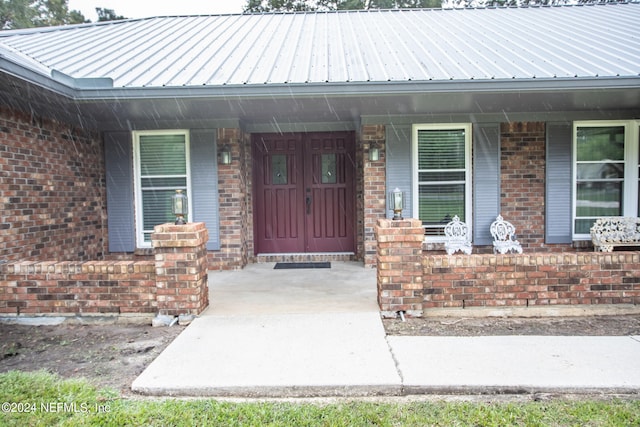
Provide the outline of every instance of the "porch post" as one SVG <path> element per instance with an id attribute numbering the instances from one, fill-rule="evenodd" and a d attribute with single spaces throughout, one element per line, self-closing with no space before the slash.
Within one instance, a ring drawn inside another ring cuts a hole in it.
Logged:
<path id="1" fill-rule="evenodd" d="M 207 280 L 208 268 L 206 244 L 208 240 L 208 230 L 203 222 L 180 225 L 168 224 L 162 224 L 155 227 L 151 237 L 155 255 L 157 302 L 159 313 L 164 315 L 199 314 L 208 306 L 208 287 Z"/>

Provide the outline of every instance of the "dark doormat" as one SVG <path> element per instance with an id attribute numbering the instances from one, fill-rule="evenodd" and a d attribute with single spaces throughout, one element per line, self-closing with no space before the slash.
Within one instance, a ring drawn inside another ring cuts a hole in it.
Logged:
<path id="1" fill-rule="evenodd" d="M 305 269 L 326 268 L 331 268 L 331 262 L 280 262 L 275 264 L 274 269 Z"/>

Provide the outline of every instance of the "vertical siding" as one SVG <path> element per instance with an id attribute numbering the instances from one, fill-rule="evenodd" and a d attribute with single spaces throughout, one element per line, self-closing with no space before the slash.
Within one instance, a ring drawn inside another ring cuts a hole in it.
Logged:
<path id="1" fill-rule="evenodd" d="M 193 221 L 204 222 L 209 232 L 208 250 L 220 250 L 219 223 L 219 204 L 217 160 L 216 137 L 216 130 L 192 130 L 190 139 L 191 147 L 191 181 Z"/>
<path id="2" fill-rule="evenodd" d="M 571 208 L 572 192 L 572 126 L 568 123 L 547 123 L 546 173 L 546 202 L 545 225 L 545 243 L 551 244 L 572 243 L 572 228 L 571 224 L 572 216 Z"/>
<path id="3" fill-rule="evenodd" d="M 109 252 L 133 252 L 135 248 L 134 198 L 133 179 L 133 160 L 131 136 L 129 132 L 108 132 L 104 134 L 106 179 Z"/>
<path id="4" fill-rule="evenodd" d="M 473 230 L 473 240 L 475 245 L 487 245 L 492 244 L 492 238 L 490 232 L 490 226 L 500 212 L 500 138 L 499 125 L 494 123 L 487 124 L 475 124 L 473 130 Z"/>
<path id="5" fill-rule="evenodd" d="M 398 126 L 390 124 L 386 126 L 386 175 L 387 179 L 386 186 L 388 191 L 398 188 L 406 192 L 406 205 L 403 211 L 403 217 L 408 218 L 413 217 L 412 202 L 412 180 L 411 145 L 411 133 L 412 129 L 411 125 L 404 125 Z M 387 209 L 387 217 L 391 218 L 394 214 Z"/>

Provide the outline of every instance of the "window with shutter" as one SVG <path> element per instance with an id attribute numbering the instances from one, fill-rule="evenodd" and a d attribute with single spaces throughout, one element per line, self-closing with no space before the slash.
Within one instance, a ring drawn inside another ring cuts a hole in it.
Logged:
<path id="1" fill-rule="evenodd" d="M 138 247 L 151 247 L 150 236 L 155 225 L 175 221 L 171 208 L 171 198 L 177 189 L 184 190 L 190 197 L 189 160 L 189 144 L 188 131 L 176 130 L 178 131 L 137 131 L 133 133 L 134 143 L 135 178 L 136 196 L 136 234 Z"/>
<path id="2" fill-rule="evenodd" d="M 414 191 L 413 200 L 418 201 L 413 205 L 414 216 L 422 221 L 426 236 L 434 236 L 437 242 L 439 236 L 444 236 L 444 227 L 456 215 L 471 226 L 471 124 L 448 124 L 446 125 L 414 125 L 413 132 L 413 169 Z"/>

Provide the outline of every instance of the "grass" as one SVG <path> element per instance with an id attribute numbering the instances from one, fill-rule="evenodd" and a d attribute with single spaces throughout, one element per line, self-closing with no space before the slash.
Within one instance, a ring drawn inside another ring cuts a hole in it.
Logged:
<path id="1" fill-rule="evenodd" d="M 133 400 L 120 398 L 117 393 L 107 390 L 98 390 L 83 380 L 64 380 L 57 376 L 46 372 L 27 373 L 14 371 L 0 375 L 0 403 L 3 403 L 0 426 L 168 426 L 197 425 L 222 426 L 461 426 L 640 426 L 640 400 L 584 401 L 557 401 L 516 403 L 462 402 L 427 402 L 385 403 L 365 401 L 352 401 L 329 404 L 266 402 L 234 403 L 205 399 L 190 400 L 170 399 Z"/>

